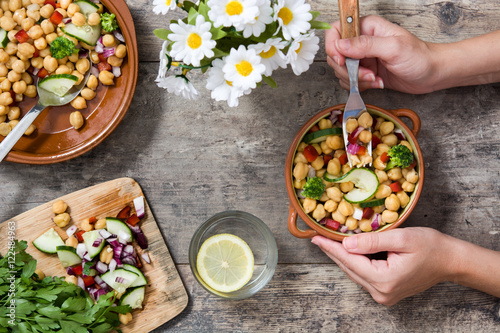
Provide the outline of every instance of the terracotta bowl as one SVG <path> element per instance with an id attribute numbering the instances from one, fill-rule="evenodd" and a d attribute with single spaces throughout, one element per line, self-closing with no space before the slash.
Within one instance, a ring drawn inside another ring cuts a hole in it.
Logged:
<path id="1" fill-rule="evenodd" d="M 297 148 L 304 136 L 310 129 L 314 125 L 320 120 L 329 116 L 332 110 L 342 109 L 346 104 L 341 104 L 325 109 L 313 117 L 303 126 L 295 137 L 289 149 L 286 160 L 285 169 L 285 175 L 287 190 L 290 202 L 289 207 L 288 228 L 291 234 L 299 238 L 311 238 L 317 235 L 321 235 L 337 241 L 341 241 L 350 234 L 337 232 L 322 226 L 309 216 L 302 208 L 293 185 L 292 174 L 293 162 Z M 424 164 L 421 150 L 416 138 L 421 126 L 420 118 L 414 111 L 407 109 L 386 110 L 372 105 L 366 105 L 370 113 L 377 117 L 382 117 L 393 122 L 396 128 L 401 129 L 410 143 L 415 153 L 416 151 L 417 164 L 416 168 L 419 174 L 419 180 L 413 193 L 411 194 L 409 203 L 401 213 L 399 219 L 395 222 L 384 226 L 374 232 L 381 232 L 399 227 L 408 217 L 415 207 L 421 194 L 424 180 Z M 302 230 L 297 227 L 297 219 L 298 215 L 307 224 L 310 229 Z M 413 125 L 411 130 L 400 118 L 403 117 L 409 118 Z"/>
<path id="2" fill-rule="evenodd" d="M 49 107 L 38 116 L 34 123 L 37 129 L 32 135 L 21 138 L 6 157 L 6 161 L 29 164 L 47 164 L 65 161 L 76 157 L 92 149 L 104 140 L 118 125 L 123 118 L 131 103 L 137 82 L 138 68 L 138 55 L 136 34 L 132 16 L 124 0 L 101 0 L 102 4 L 111 12 L 115 14 L 127 47 L 127 55 L 121 68 L 122 73 L 121 77 L 116 78 L 113 86 L 107 86 L 99 85 L 96 97 L 92 100 L 87 102 L 88 107 L 80 111 L 86 120 L 84 126 L 78 130 L 73 129 L 69 122 L 69 115 L 75 110 L 70 106 Z M 21 108 L 22 115 L 26 114 L 32 106 L 36 104 L 37 98 L 27 98 L 17 105 Z M 4 138 L 0 136 L 0 142 Z"/>

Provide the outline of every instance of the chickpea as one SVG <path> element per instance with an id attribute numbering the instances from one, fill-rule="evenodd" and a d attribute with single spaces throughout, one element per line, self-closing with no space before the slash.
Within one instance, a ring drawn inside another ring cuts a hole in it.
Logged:
<path id="1" fill-rule="evenodd" d="M 72 72 L 70 68 L 68 66 L 64 65 L 60 65 L 55 72 L 57 74 L 71 74 Z"/>
<path id="2" fill-rule="evenodd" d="M 324 208 L 323 204 L 318 204 L 314 210 L 312 214 L 313 217 L 316 221 L 320 222 L 319 221 L 326 217 L 326 212 Z"/>
<path id="3" fill-rule="evenodd" d="M 9 11 L 9 7 L 8 2 L 7 0 L 3 0 L 1 1 L 0 2 L 0 7 L 2 10 L 2 11 L 6 12 L 4 11 Z"/>
<path id="4" fill-rule="evenodd" d="M 370 128 L 373 124 L 373 119 L 371 115 L 367 112 L 364 112 L 358 119 L 359 126 L 361 126 L 364 128 Z"/>
<path id="5" fill-rule="evenodd" d="M 90 56 L 92 63 L 97 64 L 101 61 L 100 60 L 97 52 L 93 51 L 91 51 L 90 54 Z M 302 144 L 306 145 L 305 143 Z M 116 55 L 116 50 L 115 53 Z"/>
<path id="6" fill-rule="evenodd" d="M 9 91 L 11 88 L 12 84 L 8 79 L 4 79 L 0 84 L 0 89 L 4 91 Z"/>
<path id="7" fill-rule="evenodd" d="M 87 44 L 81 41 L 80 42 L 80 46 L 85 49 L 91 51 L 95 49 L 95 47 Z"/>
<path id="8" fill-rule="evenodd" d="M 18 47 L 17 43 L 9 42 L 5 48 L 4 49 L 6 53 L 12 56 L 13 55 L 17 53 Z"/>
<path id="9" fill-rule="evenodd" d="M 401 192 L 397 192 L 397 194 L 396 194 L 400 202 L 400 204 L 401 208 L 405 208 L 408 203 L 409 203 L 410 199 L 406 192 L 404 191 L 399 191 Z"/>
<path id="10" fill-rule="evenodd" d="M 25 131 L 24 135 L 27 136 L 31 135 L 36 129 L 36 126 L 32 124 L 30 124 L 30 125 L 26 131 Z"/>
<path id="11" fill-rule="evenodd" d="M 379 143 L 375 149 L 374 152 L 379 156 L 381 156 L 384 152 L 388 152 L 390 149 L 390 148 L 387 144 L 381 143 Z"/>
<path id="12" fill-rule="evenodd" d="M 45 58 L 49 56 L 51 56 L 50 46 L 46 48 L 41 50 L 39 50 L 39 56 L 43 58 Z"/>
<path id="13" fill-rule="evenodd" d="M 329 198 L 334 201 L 336 202 L 340 202 L 342 200 L 343 194 L 338 187 L 331 187 L 325 190 Z"/>
<path id="14" fill-rule="evenodd" d="M 18 33 L 18 30 L 12 30 L 7 33 L 7 35 L 8 39 L 12 42 L 16 42 L 17 40 L 18 39 L 14 36 Z"/>
<path id="15" fill-rule="evenodd" d="M 17 120 L 13 120 L 9 121 L 8 125 L 10 126 L 12 130 L 16 127 L 19 122 L 19 120 L 15 119 Z"/>
<path id="16" fill-rule="evenodd" d="M 121 58 L 119 58 L 114 55 L 113 55 L 109 57 L 108 56 L 107 61 L 111 66 L 116 67 L 120 67 L 122 65 L 123 61 L 123 59 Z"/>
<path id="17" fill-rule="evenodd" d="M 11 128 L 8 123 L 4 122 L 3 122 L 1 123 L 0 124 L 0 135 L 4 136 L 4 137 L 8 135 L 10 133 L 11 129 Z"/>
<path id="18" fill-rule="evenodd" d="M 58 64 L 57 59 L 51 56 L 48 56 L 43 59 L 43 67 L 50 73 L 54 72 L 58 67 Z"/>
<path id="19" fill-rule="evenodd" d="M 24 8 L 18 8 L 14 13 L 12 18 L 13 18 L 15 22 L 19 25 L 21 25 L 22 21 L 22 20 L 26 18 L 26 9 Z"/>
<path id="20" fill-rule="evenodd" d="M 404 191 L 407 192 L 413 192 L 415 188 L 415 184 L 411 183 L 407 181 L 404 181 L 401 186 Z M 0 97 L 1 99 L 1 94 Z"/>
<path id="21" fill-rule="evenodd" d="M 10 109 L 8 106 L 0 105 L 0 116 L 6 116 L 8 113 Z M 0 122 L 1 124 L 1 120 Z"/>
<path id="22" fill-rule="evenodd" d="M 21 60 L 16 60 L 12 65 L 12 69 L 16 72 L 20 74 L 21 73 L 25 72 L 25 66 L 23 61 Z"/>
<path id="23" fill-rule="evenodd" d="M 348 133 L 351 133 L 359 127 L 358 124 L 358 120 L 354 118 L 350 118 L 346 120 L 346 129 Z"/>
<path id="24" fill-rule="evenodd" d="M 300 180 L 305 179 L 308 173 L 309 169 L 308 165 L 304 163 L 297 163 L 294 168 L 293 172 L 293 176 L 297 179 Z M 2 104 L 1 102 L 2 100 L 1 99 L 3 94 L 0 94 L 0 104 Z"/>
<path id="25" fill-rule="evenodd" d="M 6 115 L 2 115 L 1 117 L 0 115 L 0 123 L 2 123 L 6 121 L 7 120 L 7 116 Z"/>
<path id="26" fill-rule="evenodd" d="M 35 40 L 43 36 L 44 33 L 42 29 L 39 25 L 35 25 L 27 32 L 29 36 L 30 37 Z M 37 19 L 36 21 L 38 21 Z"/>
<path id="27" fill-rule="evenodd" d="M 345 174 L 351 170 L 353 168 L 347 163 L 343 165 L 342 168 L 342 173 Z"/>
<path id="28" fill-rule="evenodd" d="M 47 48 L 48 45 L 46 39 L 44 37 L 40 37 L 34 41 L 34 47 L 39 50 L 43 50 L 43 49 Z"/>
<path id="29" fill-rule="evenodd" d="M 78 79 L 79 80 L 75 83 L 78 85 L 83 81 L 84 77 L 84 75 L 79 72 L 80 71 L 74 70 L 71 74 L 77 77 Z"/>
<path id="30" fill-rule="evenodd" d="M 387 171 L 387 175 L 390 180 L 395 181 L 396 181 L 402 178 L 402 173 L 401 168 L 397 167 L 396 167 Z"/>
<path id="31" fill-rule="evenodd" d="M 27 85 L 28 85 L 32 83 L 33 83 L 33 79 L 29 73 L 26 72 L 22 73 L 21 78 Z"/>
<path id="32" fill-rule="evenodd" d="M 384 121 L 380 126 L 379 130 L 382 136 L 388 135 L 390 133 L 394 130 L 394 123 L 390 121 Z"/>
<path id="33" fill-rule="evenodd" d="M 364 232 L 368 232 L 372 231 L 371 221 L 367 219 L 362 219 L 359 223 L 359 228 Z"/>
<path id="34" fill-rule="evenodd" d="M 374 168 L 380 170 L 384 170 L 386 168 L 387 164 L 383 162 L 382 161 L 379 155 L 374 161 L 373 164 Z"/>
<path id="35" fill-rule="evenodd" d="M 21 80 L 19 81 L 14 83 L 12 87 L 13 91 L 17 94 L 24 94 L 27 88 L 27 85 L 25 81 Z"/>
<path id="36" fill-rule="evenodd" d="M 96 13 L 91 13 L 88 17 L 87 21 L 89 25 L 94 26 L 99 24 L 101 20 L 100 15 Z"/>
<path id="37" fill-rule="evenodd" d="M 37 268 L 34 273 L 38 276 L 37 280 L 43 280 L 45 277 L 45 275 L 42 270 Z"/>
<path id="38" fill-rule="evenodd" d="M 344 148 L 344 142 L 341 136 L 335 135 L 331 135 L 326 138 L 326 143 L 331 149 L 335 150 Z"/>
<path id="39" fill-rule="evenodd" d="M 124 325 L 128 324 L 132 319 L 133 318 L 131 313 L 130 312 L 126 314 L 119 314 L 119 321 Z"/>
<path id="40" fill-rule="evenodd" d="M 296 164 L 300 162 L 303 163 L 308 163 L 307 159 L 306 158 L 302 152 L 298 152 L 295 156 L 294 160 L 294 164 Z M 88 87 L 88 83 L 87 81 L 87 85 Z M 90 77 L 89 78 L 90 80 Z"/>
<path id="41" fill-rule="evenodd" d="M 48 44 L 50 44 L 58 37 L 57 33 L 53 32 L 48 34 L 45 37 L 46 40 Z"/>
<path id="42" fill-rule="evenodd" d="M 72 53 L 68 58 L 69 61 L 75 63 L 77 62 L 79 58 L 79 54 L 77 53 Z"/>
<path id="43" fill-rule="evenodd" d="M 72 0 L 61 0 L 59 1 L 61 8 L 66 9 L 67 9 L 70 4 Z"/>
<path id="44" fill-rule="evenodd" d="M 68 62 L 68 58 L 66 55 L 65 57 L 58 59 L 57 58 L 58 65 L 64 65 Z"/>
<path id="45" fill-rule="evenodd" d="M 62 8 L 58 8 L 54 11 L 58 11 L 63 17 L 64 18 L 68 17 L 68 15 L 67 10 L 66 10 Z"/>
<path id="46" fill-rule="evenodd" d="M 22 20 L 20 25 L 23 30 L 27 31 L 31 29 L 35 24 L 35 22 L 32 18 L 28 17 L 27 17 Z"/>
<path id="47" fill-rule="evenodd" d="M 325 141 L 322 141 L 320 144 L 321 149 L 325 155 L 327 155 L 333 152 L 333 150 L 327 145 Z"/>
<path id="48" fill-rule="evenodd" d="M 78 12 L 74 14 L 72 18 L 72 23 L 77 26 L 84 26 L 86 23 L 86 19 L 84 15 Z"/>
<path id="49" fill-rule="evenodd" d="M 419 178 L 419 177 L 418 173 L 413 169 L 407 172 L 405 179 L 410 183 L 416 184 Z"/>
<path id="50" fill-rule="evenodd" d="M 94 225 L 89 222 L 89 219 L 85 219 L 80 222 L 79 228 L 87 232 L 93 230 L 94 230 Z"/>
<path id="51" fill-rule="evenodd" d="M 102 229 L 106 228 L 106 219 L 99 219 L 95 224 L 95 226 L 94 224 L 95 229 Z"/>
<path id="52" fill-rule="evenodd" d="M 81 95 L 82 97 L 87 100 L 91 100 L 96 96 L 96 92 L 89 88 L 84 88 L 83 90 L 82 88 Z"/>
<path id="53" fill-rule="evenodd" d="M 330 199 L 325 202 L 324 207 L 326 211 L 331 213 L 332 212 L 338 209 L 338 204 L 337 202 Z"/>
<path id="54" fill-rule="evenodd" d="M 14 120 L 19 119 L 21 112 L 19 107 L 11 107 L 8 113 L 8 116 L 9 120 Z"/>
<path id="55" fill-rule="evenodd" d="M 52 210 L 54 214 L 60 214 L 65 213 L 68 207 L 67 202 L 66 204 L 63 200 L 59 200 L 53 203 Z"/>
<path id="56" fill-rule="evenodd" d="M 89 60 L 85 58 L 84 58 L 77 60 L 75 67 L 80 73 L 84 74 L 89 70 L 90 66 Z"/>
<path id="57" fill-rule="evenodd" d="M 87 82 L 87 87 L 93 90 L 95 90 L 96 89 L 98 85 L 98 81 L 97 77 L 91 74 L 88 79 Z"/>
<path id="58" fill-rule="evenodd" d="M 116 42 L 116 41 L 115 37 L 111 34 L 105 34 L 102 39 L 102 42 L 105 47 L 111 47 L 115 46 Z"/>
<path id="59" fill-rule="evenodd" d="M 115 52 L 115 56 L 117 56 L 119 58 L 125 58 L 125 57 L 127 53 L 127 49 L 125 45 L 123 44 L 121 44 L 117 46 Z"/>
<path id="60" fill-rule="evenodd" d="M 100 4 L 97 4 L 99 8 L 97 11 L 98 14 L 101 14 L 102 13 L 104 8 L 102 4 L 98 3 Z"/>
<path id="61" fill-rule="evenodd" d="M 347 202 L 344 198 L 338 205 L 338 210 L 342 215 L 347 216 L 352 216 L 354 212 L 354 208 L 351 203 Z"/>
<path id="62" fill-rule="evenodd" d="M 43 58 L 41 57 L 31 58 L 31 65 L 36 68 L 41 69 L 43 66 Z"/>
<path id="63" fill-rule="evenodd" d="M 70 215 L 67 213 L 57 214 L 53 219 L 53 222 L 58 226 L 62 228 L 66 226 L 70 221 Z"/>
<path id="64" fill-rule="evenodd" d="M 12 70 L 8 72 L 7 78 L 8 80 L 13 83 L 19 81 L 21 78 L 21 74 L 16 72 L 17 71 Z"/>
<path id="65" fill-rule="evenodd" d="M 315 210 L 316 206 L 317 206 L 317 202 L 315 199 L 307 198 L 305 198 L 303 203 L 302 205 L 305 212 L 309 214 L 310 213 Z"/>
<path id="66" fill-rule="evenodd" d="M 346 217 L 341 213 L 340 213 L 338 209 L 336 211 L 332 213 L 332 216 L 331 216 L 333 220 L 338 222 L 342 224 L 345 224 L 346 222 Z"/>
<path id="67" fill-rule="evenodd" d="M 350 182 L 345 182 L 340 184 L 340 188 L 342 192 L 347 193 L 351 191 L 354 187 L 354 185 L 353 183 L 349 181 Z"/>
<path id="68" fill-rule="evenodd" d="M 70 124 L 76 129 L 82 128 L 84 121 L 82 114 L 78 111 L 75 111 L 70 114 Z"/>
<path id="69" fill-rule="evenodd" d="M 359 157 L 357 156 L 359 155 L 353 155 L 349 154 L 350 158 L 351 161 L 353 165 L 357 165 L 361 162 Z"/>
<path id="70" fill-rule="evenodd" d="M 106 85 L 110 85 L 114 84 L 114 75 L 110 72 L 106 70 L 99 72 L 99 79 L 102 84 Z"/>
<path id="71" fill-rule="evenodd" d="M 72 275 L 65 277 L 65 282 L 70 283 L 76 285 L 77 285 L 78 281 L 77 277 Z"/>
<path id="72" fill-rule="evenodd" d="M 11 92 L 4 92 L 0 94 L 0 105 L 4 105 L 7 106 L 13 103 L 14 102 L 10 93 Z M 6 79 L 4 82 L 7 81 Z M 2 83 L 3 85 L 3 82 Z"/>
<path id="73" fill-rule="evenodd" d="M 46 5 L 45 5 L 41 8 L 40 9 L 40 15 L 44 18 L 50 18 L 54 11 L 54 7 L 52 5 L 48 4 Z"/>
<path id="74" fill-rule="evenodd" d="M 73 3 L 70 3 L 66 10 L 68 17 L 73 17 L 75 13 L 80 12 L 80 8 L 77 4 Z"/>
<path id="75" fill-rule="evenodd" d="M 15 94 L 15 96 L 14 101 L 17 102 L 22 102 L 24 98 L 24 95 L 22 94 Z"/>
<path id="76" fill-rule="evenodd" d="M 398 141 L 397 136 L 394 134 L 390 134 L 383 136 L 381 139 L 382 143 L 384 143 L 388 145 L 389 147 L 393 147 L 393 146 L 397 145 Z"/>
<path id="77" fill-rule="evenodd" d="M 322 119 L 318 122 L 318 126 L 320 129 L 321 130 L 325 129 L 332 128 L 332 123 L 330 119 L 324 119 L 326 118 Z M 108 62 L 109 64 L 109 60 L 108 58 Z"/>
<path id="78" fill-rule="evenodd" d="M 413 150 L 410 143 L 409 142 L 405 140 L 402 140 L 398 143 L 405 146 L 413 153 Z"/>
<path id="79" fill-rule="evenodd" d="M 5 13 L 0 19 L 0 27 L 5 30 L 8 31 L 13 30 L 17 25 L 17 24 L 12 17 L 5 16 Z"/>
<path id="80" fill-rule="evenodd" d="M 294 179 L 294 182 L 293 183 L 295 188 L 298 189 L 302 189 L 305 184 L 306 184 L 306 180 L 304 179 L 300 180 Z"/>
<path id="81" fill-rule="evenodd" d="M 391 223 L 395 222 L 399 218 L 399 214 L 395 211 L 388 210 L 384 210 L 381 215 L 382 215 L 382 219 L 384 222 L 385 223 Z"/>
<path id="82" fill-rule="evenodd" d="M 385 182 L 388 178 L 388 177 L 385 171 L 376 169 L 375 172 L 379 181 L 379 183 Z"/>
<path id="83" fill-rule="evenodd" d="M 392 192 L 391 188 L 387 185 L 383 184 L 381 184 L 377 190 L 375 196 L 377 199 L 381 199 L 386 198 L 390 196 Z"/>
<path id="84" fill-rule="evenodd" d="M 388 197 L 385 200 L 385 205 L 388 210 L 394 211 L 398 211 L 401 206 L 399 199 L 396 194 L 393 193 Z"/>
<path id="85" fill-rule="evenodd" d="M 323 168 L 324 164 L 324 160 L 322 156 L 318 156 L 312 163 L 311 161 L 311 166 L 316 170 L 321 170 Z"/>
<path id="86" fill-rule="evenodd" d="M 340 174 L 341 168 L 341 164 L 339 159 L 337 158 L 332 158 L 328 163 L 327 167 L 327 171 L 330 175 L 337 176 Z"/>
<path id="87" fill-rule="evenodd" d="M 370 131 L 364 130 L 359 134 L 359 140 L 364 143 L 369 143 L 372 139 L 372 133 Z"/>
<path id="88" fill-rule="evenodd" d="M 50 20 L 43 20 L 40 25 L 45 35 L 48 35 L 54 32 L 55 31 L 55 27 L 54 26 L 51 22 Z"/>
<path id="89" fill-rule="evenodd" d="M 28 85 L 26 90 L 24 94 L 27 97 L 32 98 L 36 97 L 37 93 L 36 86 L 32 85 Z"/>
<path id="90" fill-rule="evenodd" d="M 348 230 L 354 230 L 358 228 L 358 220 L 357 220 L 351 216 L 347 218 L 345 224 L 348 228 Z"/>
<path id="91" fill-rule="evenodd" d="M 99 260 L 104 263 L 109 264 L 109 263 L 113 257 L 113 250 L 110 245 L 108 245 L 101 251 Z"/>
<path id="92" fill-rule="evenodd" d="M 1 49 L 0 50 L 0 63 L 4 63 L 8 61 L 10 57 L 5 50 Z"/>
<path id="93" fill-rule="evenodd" d="M 72 247 L 76 248 L 78 244 L 78 241 L 75 236 L 72 236 L 68 238 L 65 243 L 66 245 Z"/>

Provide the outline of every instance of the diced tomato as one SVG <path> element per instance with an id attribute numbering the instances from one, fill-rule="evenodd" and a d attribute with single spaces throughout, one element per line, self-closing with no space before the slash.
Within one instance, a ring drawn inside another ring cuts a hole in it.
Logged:
<path id="1" fill-rule="evenodd" d="M 394 182 L 388 186 L 391 188 L 392 192 L 396 193 L 402 191 L 401 184 L 398 182 Z"/>
<path id="2" fill-rule="evenodd" d="M 332 219 L 326 219 L 325 227 L 326 227 L 335 231 L 337 231 L 340 226 L 340 223 Z"/>
<path id="3" fill-rule="evenodd" d="M 33 54 L 33 58 L 36 58 L 40 56 L 39 50 L 36 48 L 35 47 L 35 52 Z"/>
<path id="4" fill-rule="evenodd" d="M 338 117 L 338 121 L 341 125 L 343 121 L 343 111 Z"/>
<path id="5" fill-rule="evenodd" d="M 323 156 L 324 162 L 324 164 L 327 165 L 329 161 L 333 158 L 331 155 L 325 155 Z"/>
<path id="6" fill-rule="evenodd" d="M 45 68 L 41 68 L 38 73 L 37 76 L 40 78 L 46 78 L 44 77 L 48 76 L 49 73 L 48 72 Z"/>
<path id="7" fill-rule="evenodd" d="M 310 133 L 315 132 L 320 130 L 319 126 L 318 125 L 314 125 L 313 128 L 312 126 L 308 133 Z"/>
<path id="8" fill-rule="evenodd" d="M 84 233 L 86 232 L 82 230 L 77 232 L 76 231 L 75 235 L 77 238 L 79 242 L 83 242 L 83 236 L 82 238 L 83 233 Z"/>
<path id="9" fill-rule="evenodd" d="M 117 218 L 120 219 L 127 219 L 129 216 L 131 208 L 130 206 L 126 206 L 118 213 Z"/>
<path id="10" fill-rule="evenodd" d="M 52 15 L 50 17 L 50 22 L 54 24 L 54 25 L 58 25 L 62 22 L 63 18 L 63 15 L 58 11 L 54 11 Z"/>
<path id="11" fill-rule="evenodd" d="M 410 170 L 414 168 L 416 166 L 417 162 L 417 161 L 415 158 L 412 163 L 413 164 L 409 164 L 411 165 L 406 168 L 406 169 Z"/>
<path id="12" fill-rule="evenodd" d="M 81 278 L 83 279 L 83 280 L 86 287 L 87 287 L 94 284 L 95 282 L 93 277 L 91 276 L 86 276 Z"/>
<path id="13" fill-rule="evenodd" d="M 341 164 L 344 165 L 348 162 L 348 157 L 346 153 L 342 154 L 339 158 Z"/>
<path id="14" fill-rule="evenodd" d="M 352 132 L 351 134 L 348 134 L 348 141 L 352 144 L 356 144 L 357 140 L 357 138 L 355 138 L 352 136 Z"/>
<path id="15" fill-rule="evenodd" d="M 303 152 L 304 155 L 309 163 L 312 163 L 319 155 L 315 147 L 311 145 L 307 145 L 309 146 L 306 146 Z"/>
<path id="16" fill-rule="evenodd" d="M 372 149 L 375 149 L 381 141 L 380 138 L 376 137 L 378 136 L 373 135 L 372 138 Z"/>
<path id="17" fill-rule="evenodd" d="M 18 41 L 20 43 L 26 43 L 24 42 L 28 41 L 29 37 L 27 33 L 24 29 L 22 29 L 18 31 L 14 36 Z"/>
<path id="18" fill-rule="evenodd" d="M 106 61 L 102 62 L 101 62 L 97 64 L 97 67 L 100 73 L 101 72 L 105 70 L 110 71 L 111 71 L 112 68 L 111 65 Z"/>
<path id="19" fill-rule="evenodd" d="M 93 224 L 97 222 L 97 218 L 96 217 L 92 217 L 90 218 L 89 219 L 89 224 Z"/>
<path id="20" fill-rule="evenodd" d="M 77 275 L 81 275 L 83 271 L 82 265 L 76 265 L 78 266 L 73 266 L 72 268 L 74 273 Z"/>
<path id="21" fill-rule="evenodd" d="M 363 211 L 363 212 L 362 218 L 365 219 L 370 219 L 372 216 L 374 212 L 374 210 L 373 209 L 369 207 L 365 207 Z"/>
<path id="22" fill-rule="evenodd" d="M 49 4 L 53 6 L 55 8 L 53 9 L 57 8 L 56 6 L 56 2 L 53 0 L 45 0 L 45 4 L 44 2 L 45 5 Z"/>
<path id="23" fill-rule="evenodd" d="M 359 150 L 358 151 L 357 155 L 365 155 L 367 150 L 364 146 L 360 146 Z"/>
<path id="24" fill-rule="evenodd" d="M 131 225 L 134 226 L 141 220 L 138 218 L 136 214 L 131 215 L 127 220 L 126 223 Z"/>
<path id="25" fill-rule="evenodd" d="M 98 57 L 101 63 L 102 62 L 107 62 L 107 58 L 102 54 L 104 53 L 100 53 L 99 52 Z"/>
<path id="26" fill-rule="evenodd" d="M 386 153 L 388 152 L 384 152 L 380 157 L 380 158 L 383 163 L 387 163 L 390 159 L 390 156 Z"/>

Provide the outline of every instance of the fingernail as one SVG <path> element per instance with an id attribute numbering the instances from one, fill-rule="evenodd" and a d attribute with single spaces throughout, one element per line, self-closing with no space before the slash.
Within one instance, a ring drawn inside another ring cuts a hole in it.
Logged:
<path id="1" fill-rule="evenodd" d="M 349 49 L 351 43 L 350 40 L 346 39 L 339 39 L 335 40 L 336 47 L 337 49 L 341 49 L 345 50 Z"/>
<path id="2" fill-rule="evenodd" d="M 375 80 L 375 75 L 372 73 L 370 73 L 368 74 L 364 76 L 363 76 L 362 80 L 372 82 L 376 81 Z"/>
<path id="3" fill-rule="evenodd" d="M 313 244 L 318 245 L 317 239 L 316 238 L 312 238 L 311 241 Z"/>
<path id="4" fill-rule="evenodd" d="M 379 79 L 378 82 L 379 89 L 384 89 L 384 84 L 382 79 Z"/>
<path id="5" fill-rule="evenodd" d="M 333 59 L 335 63 L 339 65 L 339 60 L 337 56 L 334 56 Z"/>
<path id="6" fill-rule="evenodd" d="M 349 237 L 344 238 L 343 243 L 344 247 L 348 250 L 356 249 L 357 247 L 357 237 L 356 237 L 351 236 Z"/>

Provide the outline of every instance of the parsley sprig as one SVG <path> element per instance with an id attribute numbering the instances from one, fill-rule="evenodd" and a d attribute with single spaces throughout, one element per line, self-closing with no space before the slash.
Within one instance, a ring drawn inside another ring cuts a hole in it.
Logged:
<path id="1" fill-rule="evenodd" d="M 113 291 L 105 294 L 95 303 L 86 291 L 75 285 L 66 282 L 60 277 L 45 277 L 41 282 L 35 272 L 36 268 L 36 260 L 26 252 L 27 245 L 25 241 L 16 242 L 14 246 L 15 259 L 12 263 L 12 256 L 0 257 L 0 333 L 7 332 L 63 332 L 86 333 L 105 333 L 115 329 L 120 332 L 117 328 L 120 324 L 118 313 L 128 313 L 132 309 L 128 306 L 113 306 L 116 296 Z M 15 297 L 15 320 L 11 321 L 9 305 Z M 15 292 L 11 288 L 11 283 L 15 277 Z"/>

